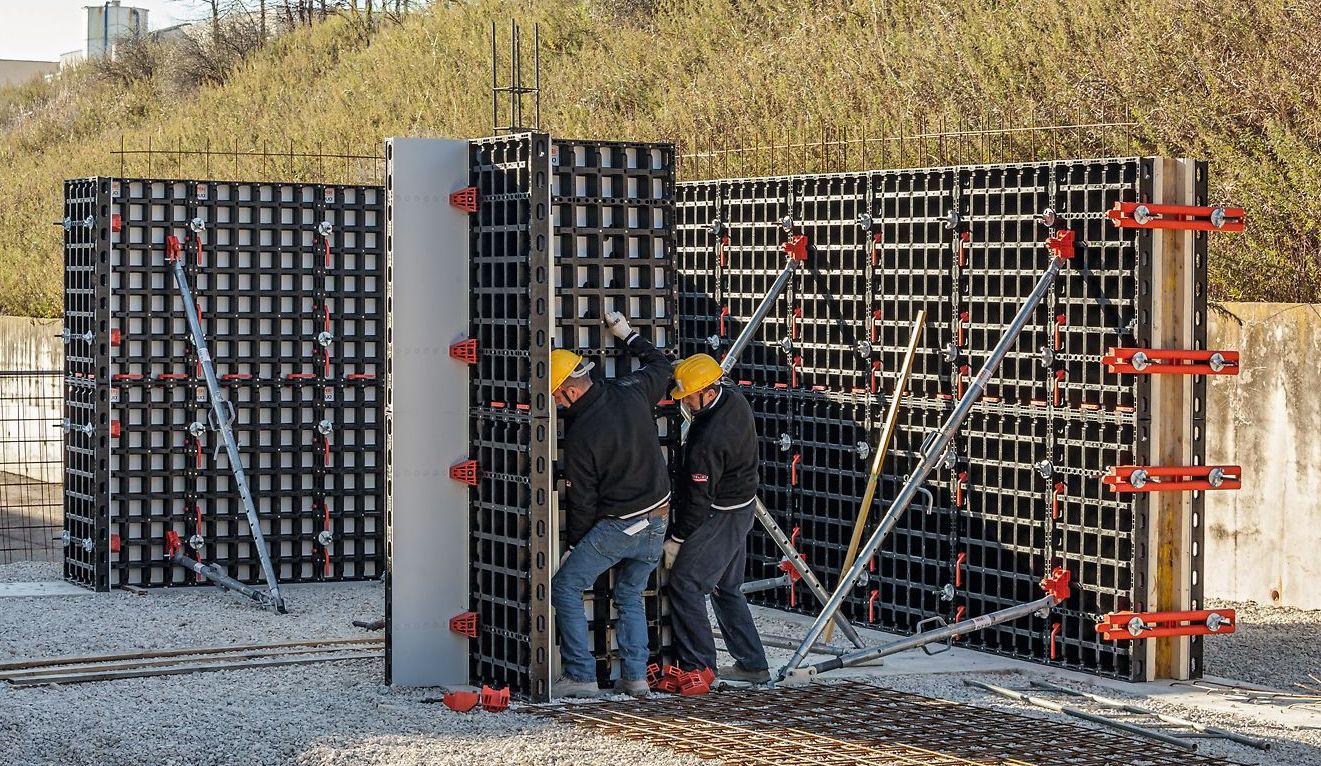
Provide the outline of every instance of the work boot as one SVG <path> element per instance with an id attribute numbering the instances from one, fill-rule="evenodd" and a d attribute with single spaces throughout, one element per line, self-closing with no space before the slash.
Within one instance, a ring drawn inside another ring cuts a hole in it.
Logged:
<path id="1" fill-rule="evenodd" d="M 747 670 L 736 662 L 719 668 L 718 675 L 719 679 L 729 681 L 745 682 L 757 684 L 770 682 L 770 674 L 767 669 L 755 670 Z"/>
<path id="2" fill-rule="evenodd" d="M 646 698 L 651 690 L 646 679 L 621 679 L 616 683 L 616 691 L 635 698 Z"/>
<path id="3" fill-rule="evenodd" d="M 564 676 L 554 682 L 553 687 L 554 696 L 558 698 L 574 698 L 589 699 L 601 697 L 603 693 L 596 681 L 579 681 L 567 676 Z"/>

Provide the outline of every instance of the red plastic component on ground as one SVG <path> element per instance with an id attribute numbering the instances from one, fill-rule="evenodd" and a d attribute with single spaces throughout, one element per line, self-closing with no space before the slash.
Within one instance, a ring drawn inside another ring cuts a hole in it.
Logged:
<path id="1" fill-rule="evenodd" d="M 1241 467 L 1234 465 L 1221 466 L 1113 466 L 1101 480 L 1114 492 L 1141 492 L 1211 490 L 1236 490 L 1241 488 Z"/>
<path id="2" fill-rule="evenodd" d="M 709 693 L 711 685 L 715 683 L 715 673 L 709 667 L 701 670 L 685 672 L 680 679 L 678 693 L 682 696 L 697 696 Z"/>
<path id="3" fill-rule="evenodd" d="M 477 186 L 470 186 L 453 193 L 449 196 L 449 204 L 454 207 L 469 213 L 474 213 L 478 211 L 480 205 Z"/>
<path id="4" fill-rule="evenodd" d="M 478 616 L 476 612 L 469 611 L 457 615 L 451 618 L 449 622 L 449 629 L 458 634 L 471 638 L 476 638 L 478 631 Z"/>
<path id="5" fill-rule="evenodd" d="M 678 693 L 680 680 L 685 673 L 676 666 L 666 665 L 659 669 L 656 679 L 652 682 L 652 675 L 650 667 L 648 673 L 648 679 L 649 687 L 654 691 L 666 693 Z"/>
<path id="6" fill-rule="evenodd" d="M 1214 375 L 1238 375 L 1240 354 L 1234 351 L 1153 349 L 1116 347 L 1109 349 L 1107 354 L 1102 357 L 1102 363 L 1108 367 L 1110 372 L 1121 373 Z"/>
<path id="7" fill-rule="evenodd" d="M 454 344 L 449 347 L 449 355 L 453 358 L 470 365 L 476 364 L 478 360 L 478 341 L 474 338 L 470 338 Z"/>
<path id="8" fill-rule="evenodd" d="M 482 708 L 488 712 L 499 712 L 508 709 L 510 698 L 510 693 L 507 687 L 499 690 L 483 685 L 480 697 Z"/>
<path id="9" fill-rule="evenodd" d="M 481 701 L 481 697 L 478 692 L 466 691 L 457 691 L 453 692 L 446 692 L 443 697 L 444 704 L 451 709 L 457 712 L 468 712 L 476 708 Z"/>
<path id="10" fill-rule="evenodd" d="M 797 261 L 804 262 L 808 259 L 809 240 L 805 234 L 792 234 L 783 245 L 783 250 L 792 259 Z"/>
<path id="11" fill-rule="evenodd" d="M 470 486 L 476 486 L 478 483 L 478 468 L 477 461 L 473 460 L 467 460 L 450 467 L 450 478 Z"/>
<path id="12" fill-rule="evenodd" d="M 1041 581 L 1040 586 L 1045 593 L 1052 597 L 1057 604 L 1067 601 L 1071 594 L 1070 586 L 1071 576 L 1069 571 L 1061 567 L 1056 567 Z"/>
<path id="13" fill-rule="evenodd" d="M 1174 636 L 1191 636 L 1234 633 L 1236 626 L 1236 611 L 1231 609 L 1139 613 L 1128 611 L 1115 612 L 1106 615 L 1095 626 L 1097 632 L 1108 640 L 1133 640 Z"/>

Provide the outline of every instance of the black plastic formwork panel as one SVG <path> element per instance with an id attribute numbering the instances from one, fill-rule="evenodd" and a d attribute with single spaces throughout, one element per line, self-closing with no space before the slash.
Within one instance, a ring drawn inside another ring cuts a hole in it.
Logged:
<path id="1" fill-rule="evenodd" d="M 107 438 L 97 446 L 96 463 L 105 480 L 99 514 L 108 534 L 104 587 L 182 585 L 203 581 L 164 560 L 165 532 L 178 532 L 191 556 L 218 564 L 242 582 L 261 583 L 263 575 L 219 433 L 188 428 L 207 419 L 209 398 L 166 253 L 166 237 L 190 238 L 186 271 L 217 375 L 234 410 L 233 426 L 280 582 L 362 579 L 380 576 L 383 568 L 384 447 L 382 386 L 384 293 L 384 199 L 381 187 L 182 180 L 101 178 L 69 185 L 92 184 L 103 199 L 98 209 L 100 275 L 96 319 L 108 339 L 104 365 L 90 375 L 96 401 L 104 400 Z M 65 245 L 69 279 L 79 278 L 83 253 L 74 241 Z M 68 293 L 65 312 L 81 321 L 80 295 Z M 189 235 L 190 222 L 201 219 L 201 234 Z M 83 501 L 70 496 L 71 510 Z"/>
<path id="2" fill-rule="evenodd" d="M 601 321 L 606 311 L 619 310 L 642 335 L 672 357 L 678 355 L 678 285 L 675 279 L 675 228 L 674 148 L 671 144 L 627 143 L 554 139 L 551 151 L 551 193 L 556 346 L 574 350 L 595 362 L 594 378 L 615 377 L 637 369 L 638 363 Z M 600 683 L 619 677 L 615 606 L 611 596 L 615 571 L 605 572 L 584 599 Z M 662 597 L 661 573 L 656 570 L 643 594 L 652 662 L 669 663 L 672 638 L 667 600 Z M 657 403 L 657 433 L 672 464 L 678 457 L 679 416 L 677 405 L 666 398 Z"/>
<path id="3" fill-rule="evenodd" d="M 547 394 L 550 336 L 551 234 L 549 135 L 532 133 L 470 141 L 470 182 L 477 190 L 480 208 L 470 216 L 471 337 L 478 342 L 477 362 L 471 367 L 470 457 L 478 463 L 479 477 L 470 491 L 470 604 L 478 616 L 478 634 L 470 643 L 471 682 L 507 688 L 519 696 L 544 699 L 549 695 L 550 641 L 550 535 L 552 432 Z"/>
<path id="4" fill-rule="evenodd" d="M 1148 380 L 1107 373 L 1099 358 L 1112 345 L 1149 346 L 1151 234 L 1120 231 L 1104 215 L 1119 200 L 1152 199 L 1152 160 L 1134 158 L 872 172 L 860 193 L 855 175 L 729 180 L 680 184 L 681 284 L 688 285 L 683 307 L 715 307 L 729 327 L 745 320 L 782 264 L 777 217 L 810 236 L 813 257 L 834 274 L 816 285 L 805 268 L 755 339 L 737 374 L 751 389 L 763 448 L 763 497 L 786 528 L 800 527 L 799 543 L 828 586 L 838 579 L 840 536 L 850 531 L 862 485 L 850 442 L 862 430 L 873 445 L 918 309 L 927 310 L 927 321 L 867 532 L 918 462 L 925 437 L 940 426 L 1049 264 L 1047 220 L 1076 231 L 1078 255 L 1058 277 L 925 486 L 933 494 L 928 511 L 922 494 L 899 522 L 843 608 L 855 621 L 907 632 L 923 617 L 969 618 L 1039 597 L 1038 583 L 1052 566 L 1066 566 L 1074 575 L 1074 597 L 1050 614 L 984 630 L 960 640 L 974 647 L 1122 678 L 1140 677 L 1144 671 L 1131 646 L 1099 641 L 1092 627 L 1100 613 L 1145 606 L 1146 498 L 1108 493 L 1099 480 L 1110 465 L 1146 462 Z M 845 369 L 858 340 L 831 329 L 836 317 L 872 319 L 870 371 L 862 385 Z M 684 347 L 705 351 L 713 323 L 708 312 L 681 318 Z M 757 530 L 751 538 L 748 577 L 763 577 L 779 553 Z M 710 221 L 729 222 L 728 268 L 721 268 Z M 852 254 L 869 250 L 868 278 L 859 289 Z M 760 603 L 788 608 L 789 593 L 771 590 L 756 597 Z M 833 471 L 823 490 L 800 486 L 824 469 Z M 856 398 L 869 401 L 865 418 L 838 403 Z M 768 464 L 780 444 L 794 471 Z M 1204 286 L 1195 300 L 1204 343 Z M 715 280 L 685 272 L 717 264 Z M 812 341 L 795 337 L 801 310 Z M 744 253 L 737 245 L 741 233 L 756 245 Z M 1193 666 L 1200 668 L 1200 644 L 1194 643 Z"/>
<path id="5" fill-rule="evenodd" d="M 729 329 L 722 326 L 721 306 L 724 300 L 723 267 L 727 257 L 721 244 L 727 220 L 723 202 L 726 191 L 721 181 L 680 184 L 676 186 L 675 217 L 675 277 L 677 300 L 678 343 L 681 357 L 686 357 L 699 353 L 709 353 L 719 358 L 723 332 Z"/>

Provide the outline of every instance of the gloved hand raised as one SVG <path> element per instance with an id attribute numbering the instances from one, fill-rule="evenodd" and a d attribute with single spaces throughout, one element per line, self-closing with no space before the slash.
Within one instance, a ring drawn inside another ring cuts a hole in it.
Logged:
<path id="1" fill-rule="evenodd" d="M 662 552 L 662 566 L 667 569 L 671 569 L 680 550 L 682 543 L 670 538 L 663 543 Z"/>
<path id="2" fill-rule="evenodd" d="M 634 332 L 624 315 L 617 311 L 610 311 L 605 314 L 604 321 L 607 327 L 611 333 L 621 340 L 627 340 L 630 335 Z"/>

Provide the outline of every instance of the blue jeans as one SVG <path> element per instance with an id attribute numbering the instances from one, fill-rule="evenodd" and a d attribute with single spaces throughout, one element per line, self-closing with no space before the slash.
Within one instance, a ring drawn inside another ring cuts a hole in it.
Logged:
<path id="1" fill-rule="evenodd" d="M 555 609 L 564 676 L 576 681 L 596 681 L 596 662 L 591 653 L 582 595 L 604 572 L 619 563 L 613 595 L 618 615 L 616 630 L 622 667 L 622 678 L 629 680 L 645 679 L 649 655 L 646 617 L 642 594 L 651 573 L 658 566 L 667 527 L 667 519 L 663 517 L 643 517 L 648 526 L 632 536 L 623 532 L 640 520 L 603 519 L 598 521 L 570 553 L 554 576 L 552 582 L 552 603 Z"/>

